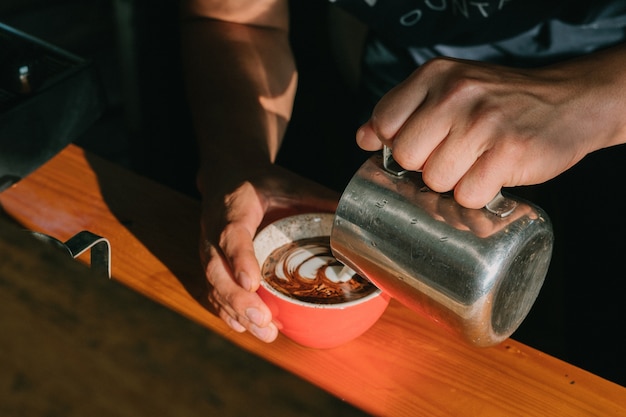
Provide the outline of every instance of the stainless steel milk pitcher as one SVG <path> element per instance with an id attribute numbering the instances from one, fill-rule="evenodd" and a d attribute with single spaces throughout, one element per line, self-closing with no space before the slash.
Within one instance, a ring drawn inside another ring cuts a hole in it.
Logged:
<path id="1" fill-rule="evenodd" d="M 335 257 L 412 310 L 422 313 L 475 346 L 490 346 L 503 341 L 515 331 L 529 312 L 543 284 L 551 258 L 554 237 L 549 219 L 543 210 L 529 202 L 510 196 L 499 195 L 484 209 L 468 209 L 458 205 L 451 194 L 434 192 L 426 187 L 419 172 L 407 172 L 394 165 L 389 154 L 376 154 L 366 161 L 353 177 L 342 195 L 335 216 L 331 237 L 331 247 Z"/>

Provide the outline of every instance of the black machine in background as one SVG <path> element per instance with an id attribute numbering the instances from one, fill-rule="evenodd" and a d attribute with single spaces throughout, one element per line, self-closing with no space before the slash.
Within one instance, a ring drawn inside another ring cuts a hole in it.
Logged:
<path id="1" fill-rule="evenodd" d="M 20 31 L 0 23 L 0 192 L 22 179 L 56 154 L 74 140 L 99 118 L 104 108 L 104 100 L 98 78 L 90 62 Z"/>

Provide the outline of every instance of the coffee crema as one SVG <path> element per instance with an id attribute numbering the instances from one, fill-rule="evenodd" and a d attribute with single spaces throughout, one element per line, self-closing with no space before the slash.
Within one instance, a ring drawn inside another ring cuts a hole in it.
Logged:
<path id="1" fill-rule="evenodd" d="M 262 272 L 264 279 L 276 290 L 288 296 L 305 302 L 317 304 L 334 304 L 357 300 L 374 292 L 377 288 L 368 281 L 356 274 L 343 272 L 343 265 L 333 257 L 328 236 L 323 236 L 298 240 L 282 246 L 276 249 L 268 256 L 263 265 Z"/>

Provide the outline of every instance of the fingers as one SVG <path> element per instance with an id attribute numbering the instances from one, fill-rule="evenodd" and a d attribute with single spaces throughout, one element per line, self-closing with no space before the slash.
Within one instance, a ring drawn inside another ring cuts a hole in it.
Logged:
<path id="1" fill-rule="evenodd" d="M 245 183 L 234 193 L 228 197 L 226 223 L 219 236 L 219 247 L 221 252 L 234 275 L 235 280 L 241 287 L 247 291 L 253 292 L 257 290 L 261 280 L 260 269 L 255 254 L 253 244 L 253 238 L 264 216 L 264 211 L 254 188 L 250 183 Z"/>
<path id="2" fill-rule="evenodd" d="M 485 206 L 492 200 L 505 184 L 504 179 L 510 178 L 511 174 L 510 170 L 515 168 L 515 165 L 506 165 L 498 162 L 497 158 L 492 157 L 496 153 L 489 151 L 482 154 L 460 178 L 454 187 L 454 199 L 461 205 L 468 208 L 481 208 Z"/>
<path id="3" fill-rule="evenodd" d="M 215 247 L 211 246 L 209 255 L 210 259 L 207 264 L 206 273 L 212 286 L 209 296 L 209 300 L 221 319 L 225 321 L 232 329 L 238 332 L 248 331 L 264 342 L 273 342 L 279 334 L 275 324 L 271 322 L 272 317 L 269 309 L 255 292 L 248 291 L 240 286 L 231 272 L 230 265 Z"/>
<path id="4" fill-rule="evenodd" d="M 435 165 L 440 166 L 444 165 L 449 166 L 451 162 L 458 165 L 461 161 L 457 157 L 469 158 L 469 155 L 458 148 L 464 145 L 457 140 L 463 138 L 456 133 L 462 129 L 459 125 L 462 119 L 458 117 L 458 112 L 447 103 L 443 103 L 427 98 L 421 105 L 410 117 L 396 134 L 393 140 L 394 159 L 406 169 L 415 171 L 423 170 L 428 160 L 437 154 L 439 147 L 445 143 L 456 142 L 446 150 L 452 150 L 455 154 L 447 152 L 438 152 L 439 159 Z M 447 170 L 440 170 L 436 178 L 441 184 L 433 182 L 429 185 L 437 191 L 449 191 L 455 182 L 445 178 L 451 172 Z"/>
<path id="5" fill-rule="evenodd" d="M 272 320 L 272 313 L 256 293 L 260 283 L 261 276 L 253 245 L 253 237 L 264 215 L 264 204 L 260 199 L 258 193 L 250 183 L 244 183 L 224 198 L 222 207 L 211 206 L 205 201 L 202 223 L 203 240 L 201 254 L 207 279 L 210 284 L 209 300 L 217 313 L 232 329 L 238 332 L 248 331 L 261 340 L 269 343 L 277 338 L 278 330 Z M 218 213 L 224 213 L 222 218 Z"/>
<path id="6" fill-rule="evenodd" d="M 370 121 L 368 121 L 357 130 L 356 135 L 356 139 L 358 146 L 364 150 L 369 151 L 374 151 L 382 149 L 383 143 L 379 138 L 374 129 Z"/>
<path id="7" fill-rule="evenodd" d="M 362 149 L 372 151 L 381 149 L 383 145 L 391 146 L 392 141 L 403 127 L 405 122 L 413 115 L 416 109 L 420 107 L 428 92 L 427 86 L 419 77 L 421 71 L 417 70 L 414 75 L 388 92 L 377 104 L 372 114 L 371 119 L 357 130 L 356 139 L 358 144 Z"/>
<path id="8" fill-rule="evenodd" d="M 246 291 L 253 292 L 257 290 L 260 284 L 260 269 L 255 255 L 252 240 L 255 233 L 239 223 L 229 223 L 225 228 L 221 235 L 220 242 L 220 247 L 228 263 L 234 272 L 234 279 Z"/>
<path id="9" fill-rule="evenodd" d="M 384 145 L 392 147 L 395 161 L 407 170 L 422 171 L 424 181 L 433 191 L 444 192 L 452 190 L 458 203 L 468 208 L 480 208 L 487 204 L 503 186 L 524 185 L 534 179 L 540 166 L 527 158 L 524 162 L 527 169 L 519 168 L 520 157 L 516 152 L 528 151 L 529 146 L 522 144 L 534 138 L 537 132 L 537 101 L 535 95 L 527 93 L 525 86 L 512 87 L 513 83 L 503 78 L 502 69 L 447 59 L 438 59 L 429 62 L 416 71 L 404 82 L 385 95 L 376 106 L 369 121 L 357 131 L 357 143 L 365 150 L 378 150 Z M 510 74 L 510 80 L 517 81 L 521 78 L 516 74 Z M 515 171 L 524 172 L 525 177 Z"/>
<path id="10" fill-rule="evenodd" d="M 480 208 L 485 206 L 500 190 L 511 175 L 510 169 L 515 169 L 517 156 L 513 153 L 510 157 L 504 154 L 503 149 L 510 145 L 501 140 L 502 136 L 496 127 L 484 119 L 478 119 L 471 123 L 451 122 L 449 132 L 443 138 L 430 152 L 422 168 L 422 177 L 425 183 L 434 191 L 443 192 L 454 190 L 455 200 L 464 207 L 473 208 Z"/>

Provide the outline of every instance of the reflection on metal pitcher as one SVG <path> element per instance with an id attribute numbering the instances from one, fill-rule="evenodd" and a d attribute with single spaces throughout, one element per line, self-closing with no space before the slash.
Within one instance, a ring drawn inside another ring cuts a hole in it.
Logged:
<path id="1" fill-rule="evenodd" d="M 543 283 L 551 258 L 553 239 L 552 227 L 545 212 L 528 202 L 506 195 L 496 196 L 490 208 L 468 209 L 459 205 L 449 193 L 436 193 L 426 187 L 419 172 L 389 172 L 384 165 L 384 155 L 377 154 L 364 163 L 347 186 L 338 205 L 331 237 L 331 248 L 335 257 L 409 308 L 423 313 L 475 345 L 486 346 L 498 343 L 512 334 L 528 313 Z"/>

